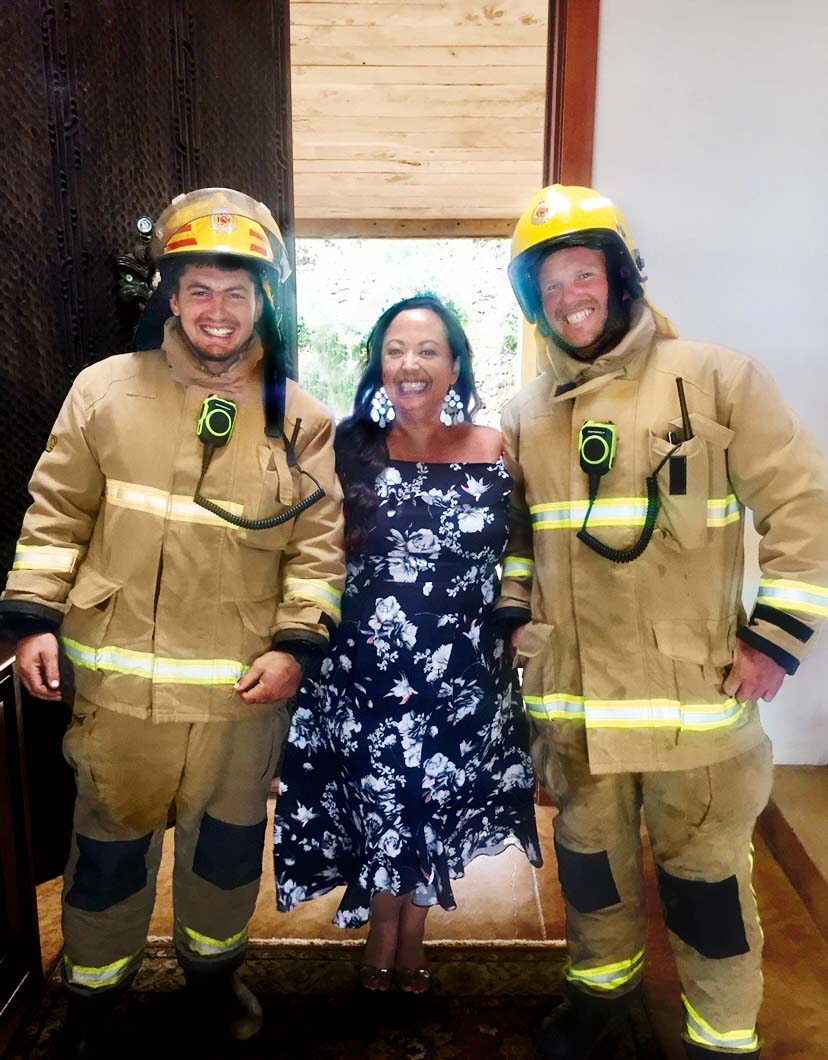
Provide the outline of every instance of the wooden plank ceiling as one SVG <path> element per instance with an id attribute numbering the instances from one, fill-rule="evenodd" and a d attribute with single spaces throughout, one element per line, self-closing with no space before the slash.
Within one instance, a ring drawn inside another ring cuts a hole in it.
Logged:
<path id="1" fill-rule="evenodd" d="M 360 3 L 292 0 L 290 5 L 296 230 L 298 236 L 377 235 L 506 235 L 542 179 L 548 0 L 503 0 L 492 4 L 463 0 L 364 0 Z"/>

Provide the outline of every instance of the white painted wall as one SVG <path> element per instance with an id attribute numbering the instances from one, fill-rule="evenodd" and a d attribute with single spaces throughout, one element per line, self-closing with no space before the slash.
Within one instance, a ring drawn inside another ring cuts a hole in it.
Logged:
<path id="1" fill-rule="evenodd" d="M 595 154 L 592 183 L 622 206 L 647 264 L 649 297 L 676 322 L 682 336 L 721 342 L 759 359 L 772 370 L 786 398 L 828 454 L 828 110 L 828 2 L 820 0 L 636 0 L 602 0 L 601 9 Z M 824 633 L 810 656 L 772 704 L 762 704 L 762 716 L 779 762 L 828 763 L 828 638 Z M 758 578 L 755 535 L 750 531 L 746 605 L 750 611 Z"/>

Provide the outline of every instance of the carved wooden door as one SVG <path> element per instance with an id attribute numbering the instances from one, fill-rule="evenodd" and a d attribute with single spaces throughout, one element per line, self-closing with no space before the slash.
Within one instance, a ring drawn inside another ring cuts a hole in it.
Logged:
<path id="1" fill-rule="evenodd" d="M 4 124 L 0 194 L 0 224 L 4 230 L 0 293 L 7 338 L 0 345 L 0 434 L 4 457 L 0 462 L 0 579 L 4 583 L 25 506 L 28 480 L 71 380 L 86 363 L 128 349 L 136 320 L 136 308 L 119 303 L 114 260 L 140 240 L 134 224 L 143 213 L 154 217 L 179 192 L 206 186 L 235 187 L 268 203 L 287 236 L 292 257 L 293 207 L 290 124 L 288 0 L 94 0 L 27 0 L 0 5 L 0 45 L 5 60 L 0 96 Z M 287 310 L 288 328 L 296 314 Z"/>
<path id="2" fill-rule="evenodd" d="M 4 132 L 0 142 L 0 224 L 2 231 L 0 290 L 4 335 L 0 348 L 0 584 L 4 584 L 23 514 L 29 502 L 27 484 L 70 383 L 84 364 L 129 349 L 138 308 L 119 302 L 115 260 L 140 241 L 135 222 L 144 213 L 153 217 L 178 193 L 204 186 L 233 186 L 267 203 L 280 221 L 292 259 L 293 205 L 290 124 L 288 0 L 28 0 L 0 4 L 0 40 L 4 69 L 0 92 Z M 39 879 L 57 874 L 63 865 L 71 814 L 72 776 L 60 757 L 60 742 L 68 711 L 23 698 L 22 709 L 27 743 L 34 870 Z M 293 349 L 295 292 L 291 286 L 283 317 Z M 22 791 L 22 781 L 0 762 L 1 775 Z"/>

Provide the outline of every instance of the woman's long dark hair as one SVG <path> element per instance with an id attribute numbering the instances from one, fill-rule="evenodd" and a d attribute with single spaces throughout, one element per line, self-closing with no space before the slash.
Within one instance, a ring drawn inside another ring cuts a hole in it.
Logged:
<path id="1" fill-rule="evenodd" d="M 386 436 L 391 427 L 382 429 L 370 419 L 372 396 L 382 384 L 382 351 L 385 335 L 392 322 L 401 312 L 418 309 L 429 310 L 439 317 L 443 324 L 453 360 L 459 362 L 459 376 L 453 387 L 460 398 L 467 419 L 471 420 L 481 404 L 476 388 L 472 368 L 472 351 L 467 337 L 457 317 L 438 299 L 430 295 L 419 295 L 399 301 L 384 311 L 375 324 L 366 342 L 366 364 L 357 386 L 352 415 L 341 422 L 337 429 L 335 443 L 337 472 L 343 487 L 346 530 L 346 549 L 349 557 L 359 554 L 364 548 L 378 502 L 374 487 L 377 475 L 386 467 L 389 459 Z"/>

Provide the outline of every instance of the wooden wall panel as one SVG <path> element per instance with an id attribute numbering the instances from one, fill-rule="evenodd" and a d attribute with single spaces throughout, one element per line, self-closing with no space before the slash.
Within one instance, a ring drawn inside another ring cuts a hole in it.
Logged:
<path id="1" fill-rule="evenodd" d="M 430 0 L 408 3 L 386 0 L 357 3 L 319 0 L 290 4 L 295 185 L 297 234 L 394 233 L 394 225 L 406 224 L 405 234 L 505 234 L 542 179 L 548 0 L 519 0 L 496 4 L 459 0 Z"/>

